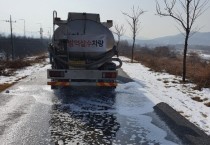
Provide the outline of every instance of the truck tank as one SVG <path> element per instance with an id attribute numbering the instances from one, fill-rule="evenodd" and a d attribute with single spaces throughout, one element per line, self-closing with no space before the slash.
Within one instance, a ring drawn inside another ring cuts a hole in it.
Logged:
<path id="1" fill-rule="evenodd" d="M 59 47 L 60 41 L 61 40 L 68 40 L 67 43 L 67 50 L 69 53 L 69 58 L 76 59 L 89 59 L 94 58 L 100 55 L 113 49 L 115 42 L 114 37 L 112 33 L 109 29 L 106 24 L 112 24 L 112 21 L 108 21 L 105 23 L 101 23 L 100 20 L 99 14 L 79 13 L 70 13 L 68 14 L 68 18 L 66 21 L 58 20 L 54 23 L 58 24 L 58 28 L 54 31 L 54 44 Z"/>

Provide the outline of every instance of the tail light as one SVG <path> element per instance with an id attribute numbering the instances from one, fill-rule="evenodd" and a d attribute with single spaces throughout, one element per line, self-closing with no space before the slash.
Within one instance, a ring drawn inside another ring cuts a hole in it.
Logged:
<path id="1" fill-rule="evenodd" d="M 52 77 L 64 77 L 64 71 L 49 71 L 49 76 Z"/>
<path id="2" fill-rule="evenodd" d="M 117 72 L 103 72 L 102 74 L 102 78 L 116 78 L 117 76 Z"/>

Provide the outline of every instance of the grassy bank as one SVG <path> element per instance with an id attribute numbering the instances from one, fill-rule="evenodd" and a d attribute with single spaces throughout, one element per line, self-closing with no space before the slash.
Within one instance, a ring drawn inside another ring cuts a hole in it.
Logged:
<path id="1" fill-rule="evenodd" d="M 182 55 L 176 53 L 171 51 L 172 50 L 166 47 L 157 47 L 159 48 L 151 49 L 140 49 L 140 51 L 136 52 L 135 51 L 134 59 L 144 65 L 150 68 L 154 71 L 159 72 L 165 72 L 174 75 L 178 76 L 182 76 Z M 210 62 L 202 59 L 198 54 L 194 53 L 189 53 L 187 57 L 187 77 L 188 81 L 187 82 L 195 83 L 197 86 L 194 88 L 199 90 L 203 88 L 210 88 Z M 126 54 L 121 54 L 123 55 L 130 58 L 131 57 L 127 55 L 128 53 Z M 182 84 L 181 80 L 180 81 Z"/>
<path id="2" fill-rule="evenodd" d="M 0 76 L 8 77 L 11 76 L 15 75 L 15 72 L 19 69 L 24 69 L 26 67 L 30 66 L 46 61 L 47 55 L 45 54 L 40 54 L 42 55 L 38 55 L 36 56 L 30 57 L 23 59 L 18 59 L 14 61 L 10 61 L 2 60 L 0 62 Z M 6 82 L 1 84 L 0 82 L 0 92 L 4 91 L 5 90 L 13 85 L 20 80 L 26 77 L 27 76 L 22 76 L 24 77 L 20 77 L 14 80 L 14 82 Z"/>

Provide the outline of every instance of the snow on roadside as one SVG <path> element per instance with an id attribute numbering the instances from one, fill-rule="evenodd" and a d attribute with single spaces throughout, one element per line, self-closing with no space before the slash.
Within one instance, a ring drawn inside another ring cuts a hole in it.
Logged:
<path id="1" fill-rule="evenodd" d="M 200 54 L 201 58 L 205 59 L 206 60 L 210 60 L 210 54 Z"/>
<path id="2" fill-rule="evenodd" d="M 49 66 L 48 64 L 47 66 L 48 62 L 47 61 L 43 61 L 43 63 L 39 63 L 32 66 L 26 67 L 22 69 L 18 69 L 15 73 L 14 75 L 10 76 L 0 76 L 0 84 L 2 84 L 6 83 L 11 84 L 17 82 L 17 81 L 30 75 L 37 72 L 39 70 L 43 70 L 50 67 Z"/>
<path id="3" fill-rule="evenodd" d="M 139 90 L 143 90 L 145 92 L 145 96 L 146 96 L 155 104 L 162 102 L 164 102 L 168 104 L 173 108 L 179 112 L 185 117 L 203 130 L 209 135 L 210 135 L 210 108 L 203 104 L 210 102 L 210 89 L 203 89 L 202 91 L 194 90 L 191 88 L 196 85 L 190 84 L 180 84 L 178 81 L 182 79 L 173 75 L 170 75 L 166 73 L 161 73 L 150 71 L 150 69 L 144 66 L 139 63 L 128 63 L 131 61 L 127 58 L 123 57 L 120 58 L 124 61 L 123 64 L 122 69 L 133 79 L 139 84 Z M 191 99 L 194 97 L 199 97 L 203 100 L 205 101 L 202 102 L 198 102 Z"/>

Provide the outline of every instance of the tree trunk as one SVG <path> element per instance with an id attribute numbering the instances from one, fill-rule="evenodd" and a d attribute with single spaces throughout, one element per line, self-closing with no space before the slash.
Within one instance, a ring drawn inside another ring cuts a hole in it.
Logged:
<path id="1" fill-rule="evenodd" d="M 119 57 L 119 46 L 120 40 L 120 36 L 118 34 L 118 40 L 116 48 L 117 48 L 117 57 Z"/>
<path id="2" fill-rule="evenodd" d="M 132 50 L 132 54 L 131 63 L 133 63 L 134 53 L 135 42 L 136 32 L 136 21 L 137 20 L 133 19 L 133 27 L 134 25 L 133 32 L 133 39 Z"/>
<path id="3" fill-rule="evenodd" d="M 133 38 L 132 50 L 131 63 L 133 63 L 134 53 L 135 40 L 135 38 Z"/>
<path id="4" fill-rule="evenodd" d="M 184 48 L 183 62 L 183 74 L 182 81 L 185 82 L 186 80 L 186 65 L 187 53 L 188 45 L 189 33 L 187 32 L 186 34 Z"/>
<path id="5" fill-rule="evenodd" d="M 9 51 L 10 50 L 6 49 L 6 60 L 9 61 Z"/>
<path id="6" fill-rule="evenodd" d="M 120 36 L 118 35 L 117 48 L 118 51 L 118 48 L 120 40 Z"/>

